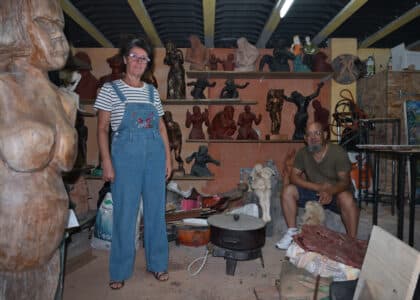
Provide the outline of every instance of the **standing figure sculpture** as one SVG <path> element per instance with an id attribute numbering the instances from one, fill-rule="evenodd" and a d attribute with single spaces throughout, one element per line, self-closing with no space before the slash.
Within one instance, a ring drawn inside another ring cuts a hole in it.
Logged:
<path id="1" fill-rule="evenodd" d="M 209 124 L 209 113 L 207 108 L 204 112 L 203 111 L 202 113 L 199 106 L 193 106 L 192 111 L 193 109 L 193 111 L 192 115 L 188 109 L 186 113 L 186 117 L 185 126 L 189 129 L 192 125 L 192 128 L 189 135 L 189 139 L 205 139 L 205 137 L 202 126 L 203 122 L 208 128 Z"/>
<path id="2" fill-rule="evenodd" d="M 181 156 L 182 146 L 182 132 L 180 127 L 178 123 L 173 120 L 172 113 L 169 111 L 165 111 L 163 118 L 167 131 L 169 141 L 170 151 L 174 152 L 175 159 L 178 164 L 178 168 L 173 170 L 178 173 L 184 176 L 185 172 L 183 165 L 183 160 Z"/>
<path id="3" fill-rule="evenodd" d="M 207 163 L 212 163 L 218 166 L 221 165 L 219 161 L 214 159 L 208 154 L 208 150 L 207 146 L 201 145 L 200 144 L 198 152 L 195 152 L 186 158 L 186 162 L 189 163 L 194 159 L 195 160 L 193 165 L 191 169 L 190 175 L 195 176 L 201 177 L 206 176 L 213 176 L 213 175 L 209 170 L 207 167 Z"/>
<path id="4" fill-rule="evenodd" d="M 191 95 L 193 98 L 194 99 L 206 99 L 205 94 L 204 96 L 204 91 L 206 87 L 214 87 L 216 84 L 216 82 L 210 83 L 207 79 L 203 78 L 198 78 L 197 81 L 187 83 L 187 86 L 193 86 L 193 88 L 191 91 Z"/>
<path id="5" fill-rule="evenodd" d="M 271 121 L 271 125 L 270 130 L 271 134 L 276 135 L 278 135 L 280 130 L 281 124 L 281 116 L 283 105 L 285 99 L 284 90 L 282 89 L 270 89 L 267 94 L 266 111 L 270 113 L 269 114 Z"/>
<path id="6" fill-rule="evenodd" d="M 187 48 L 186 52 L 185 61 L 190 63 L 190 70 L 196 70 L 201 71 L 205 70 L 209 60 L 209 49 L 204 46 L 201 42 L 199 37 L 196 35 L 190 35 L 189 38 L 190 43 L 191 47 Z"/>
<path id="7" fill-rule="evenodd" d="M 235 54 L 235 71 L 241 71 L 245 72 L 250 71 L 256 71 L 256 65 L 255 65 L 259 55 L 259 51 L 255 46 L 248 42 L 246 38 L 240 37 L 237 41 L 237 50 Z"/>
<path id="8" fill-rule="evenodd" d="M 219 60 L 219 63 L 221 63 L 224 71 L 233 71 L 235 68 L 235 55 L 232 53 L 230 53 L 226 56 L 228 57 L 224 60 Z"/>
<path id="9" fill-rule="evenodd" d="M 258 134 L 254 128 L 251 127 L 254 122 L 256 126 L 260 124 L 262 119 L 262 115 L 260 113 L 257 118 L 257 116 L 255 113 L 251 112 L 251 108 L 249 105 L 245 105 L 244 110 L 244 112 L 240 113 L 237 124 L 239 126 L 237 138 L 239 140 L 249 139 L 252 140 L 256 140 L 260 139 Z"/>
<path id="10" fill-rule="evenodd" d="M 218 58 L 217 58 L 215 54 L 211 54 L 209 57 L 208 63 L 207 64 L 208 68 L 212 71 L 214 71 L 218 70 L 218 63 L 219 63 L 223 62 Z"/>
<path id="11" fill-rule="evenodd" d="M 236 130 L 236 125 L 234 119 L 234 106 L 228 105 L 224 107 L 223 111 L 218 112 L 214 117 L 208 129 L 209 137 L 211 139 L 231 139 Z"/>
<path id="12" fill-rule="evenodd" d="M 176 48 L 175 44 L 172 42 L 168 42 L 165 46 L 166 50 L 166 54 L 164 58 L 164 64 L 170 66 L 167 79 L 167 99 L 185 99 L 186 97 L 185 72 L 183 64 L 184 60 L 182 51 Z"/>
<path id="13" fill-rule="evenodd" d="M 300 93 L 296 91 L 292 91 L 291 97 L 286 97 L 285 100 L 289 102 L 293 103 L 297 106 L 297 110 L 294 119 L 295 131 L 293 135 L 293 140 L 303 140 L 308 118 L 308 114 L 307 109 L 311 101 L 319 95 L 321 87 L 325 84 L 321 81 L 318 85 L 317 90 L 312 94 L 308 96 L 304 96 Z"/>
<path id="14" fill-rule="evenodd" d="M 241 85 L 237 85 L 234 81 L 233 79 L 227 79 L 225 82 L 225 87 L 221 90 L 220 97 L 221 98 L 239 98 L 239 94 L 237 90 L 238 88 L 241 89 L 246 88 L 249 84 L 249 82 L 244 83 L 246 84 Z"/>
<path id="15" fill-rule="evenodd" d="M 63 33 L 64 17 L 58 0 L 1 0 L 0 19 L 0 106 L 0 279 L 0 299 L 53 299 L 59 282 L 60 266 L 59 246 L 63 239 L 68 219 L 68 211 L 69 199 L 61 176 L 61 172 L 71 170 L 75 161 L 77 148 L 77 135 L 74 127 L 77 109 L 76 98 L 64 90 L 60 90 L 49 81 L 47 71 L 63 68 L 70 48 Z"/>

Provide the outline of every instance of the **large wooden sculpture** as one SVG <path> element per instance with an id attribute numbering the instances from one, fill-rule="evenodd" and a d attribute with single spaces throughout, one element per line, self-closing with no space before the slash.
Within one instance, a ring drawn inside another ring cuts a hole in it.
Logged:
<path id="1" fill-rule="evenodd" d="M 76 156 L 77 138 L 74 126 L 76 114 L 76 104 L 73 98 L 64 91 L 60 91 L 48 80 L 47 71 L 61 68 L 65 64 L 69 48 L 63 32 L 64 17 L 58 0 L 0 0 L 0 74 L 0 299 L 53 299 L 59 280 L 59 246 L 63 238 L 68 216 L 68 197 L 61 176 L 61 172 L 71 170 Z"/>

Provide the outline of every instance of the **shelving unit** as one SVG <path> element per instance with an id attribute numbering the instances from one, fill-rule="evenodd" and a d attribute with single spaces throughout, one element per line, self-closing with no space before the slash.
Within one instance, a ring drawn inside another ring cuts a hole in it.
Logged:
<path id="1" fill-rule="evenodd" d="M 228 99 L 172 99 L 162 100 L 162 104 L 165 105 L 252 105 L 257 104 L 257 101 L 253 100 L 243 100 L 234 98 L 230 98 Z"/>
<path id="2" fill-rule="evenodd" d="M 304 143 L 304 141 L 302 140 L 291 140 L 287 139 L 269 140 L 238 140 L 234 139 L 230 140 L 224 139 L 208 139 L 204 140 L 192 139 L 186 139 L 187 144 L 188 143 L 238 143 L 252 143 L 256 144 L 263 143 Z"/>
<path id="3" fill-rule="evenodd" d="M 320 79 L 333 75 L 329 72 L 247 72 L 225 71 L 187 71 L 186 74 L 188 78 L 210 78 L 217 79 L 215 78 L 224 79 L 230 78 L 253 79 Z"/>

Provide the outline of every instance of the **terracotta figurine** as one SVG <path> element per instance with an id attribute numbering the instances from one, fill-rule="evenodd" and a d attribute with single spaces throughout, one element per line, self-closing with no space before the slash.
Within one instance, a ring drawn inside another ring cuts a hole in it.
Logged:
<path id="1" fill-rule="evenodd" d="M 59 0 L 1 0 L 0 19 L 0 103 L 0 280 L 0 299 L 54 299 L 60 272 L 60 254 L 59 247 L 63 240 L 68 220 L 69 199 L 62 178 L 62 172 L 71 170 L 75 161 L 77 148 L 77 135 L 74 127 L 77 108 L 75 98 L 64 90 L 60 90 L 49 81 L 47 71 L 58 70 L 64 66 L 69 52 L 69 46 L 63 32 L 64 18 Z"/>
<path id="2" fill-rule="evenodd" d="M 201 43 L 200 38 L 196 35 L 191 35 L 190 34 L 189 39 L 191 46 L 190 48 L 187 48 L 186 52 L 185 61 L 190 63 L 190 70 L 194 70 L 203 71 L 208 63 L 209 59 L 209 49 L 208 49 Z"/>
<path id="3" fill-rule="evenodd" d="M 211 54 L 208 61 L 207 65 L 210 70 L 214 71 L 218 70 L 218 63 L 222 63 L 222 61 L 213 54 Z"/>
<path id="4" fill-rule="evenodd" d="M 176 48 L 175 44 L 172 42 L 168 42 L 165 46 L 166 50 L 166 54 L 164 58 L 164 63 L 170 67 L 168 74 L 167 83 L 167 99 L 185 99 L 186 97 L 185 72 L 183 64 L 184 60 L 182 51 Z"/>
<path id="5" fill-rule="evenodd" d="M 193 106 L 192 111 L 193 109 L 192 115 L 189 110 L 187 110 L 186 115 L 186 119 L 185 124 L 186 128 L 190 128 L 192 125 L 192 128 L 189 135 L 189 139 L 205 139 L 205 136 L 203 131 L 202 126 L 204 123 L 208 128 L 209 124 L 209 113 L 207 108 L 204 112 L 201 112 L 201 110 L 199 106 Z"/>
<path id="6" fill-rule="evenodd" d="M 259 51 L 255 46 L 248 42 L 246 38 L 242 37 L 237 40 L 237 50 L 235 54 L 235 71 L 245 71 L 243 72 L 251 71 L 255 71 L 256 67 L 255 65 L 259 55 Z"/>
<path id="7" fill-rule="evenodd" d="M 257 116 L 255 113 L 251 112 L 251 108 L 249 105 L 245 105 L 244 108 L 244 112 L 240 113 L 237 124 L 239 125 L 237 139 L 239 140 L 248 139 L 252 140 L 256 140 L 260 139 L 258 134 L 254 128 L 251 127 L 254 122 L 256 126 L 260 124 L 262 119 L 262 115 L 260 113 L 257 118 Z"/>
<path id="8" fill-rule="evenodd" d="M 193 165 L 191 169 L 190 175 L 195 176 L 201 177 L 206 176 L 213 176 L 213 175 L 209 170 L 207 166 L 208 163 L 212 163 L 218 166 L 221 165 L 219 161 L 214 159 L 208 154 L 208 150 L 207 146 L 201 145 L 200 144 L 198 151 L 191 154 L 190 156 L 186 157 L 186 162 L 189 163 L 194 159 L 195 160 Z"/>
<path id="9" fill-rule="evenodd" d="M 246 88 L 249 84 L 249 82 L 244 83 L 246 84 L 241 85 L 237 85 L 234 81 L 233 79 L 227 79 L 225 82 L 225 86 L 222 90 L 220 94 L 220 98 L 239 98 L 239 94 L 237 90 L 238 88 L 241 89 Z"/>
<path id="10" fill-rule="evenodd" d="M 193 98 L 194 99 L 206 99 L 205 94 L 204 96 L 204 91 L 206 87 L 214 87 L 216 84 L 216 82 L 210 83 L 207 79 L 203 78 L 198 78 L 197 81 L 187 83 L 187 86 L 193 86 L 193 88 L 191 91 L 191 95 Z"/>
<path id="11" fill-rule="evenodd" d="M 234 134 L 236 130 L 236 125 L 234 119 L 234 106 L 228 105 L 224 107 L 223 111 L 218 112 L 213 119 L 208 129 L 209 137 L 211 139 L 231 139 Z"/>
<path id="12" fill-rule="evenodd" d="M 270 113 L 269 114 L 271 121 L 271 125 L 270 130 L 272 135 L 278 135 L 280 130 L 281 122 L 281 116 L 284 100 L 286 98 L 284 94 L 284 90 L 282 89 L 270 89 L 267 94 L 266 107 L 266 111 Z"/>
<path id="13" fill-rule="evenodd" d="M 308 118 L 308 114 L 307 109 L 311 101 L 319 95 L 321 87 L 325 84 L 321 81 L 318 85 L 317 90 L 312 94 L 308 96 L 304 96 L 300 93 L 296 91 L 292 91 L 291 97 L 286 97 L 285 100 L 289 102 L 293 103 L 297 106 L 297 110 L 294 119 L 295 130 L 293 136 L 292 140 L 303 140 Z"/>
<path id="14" fill-rule="evenodd" d="M 225 71 L 233 71 L 235 68 L 235 57 L 233 53 L 229 53 L 231 54 L 228 54 L 226 59 L 224 60 L 222 60 L 218 61 L 222 64 L 224 72 Z"/>

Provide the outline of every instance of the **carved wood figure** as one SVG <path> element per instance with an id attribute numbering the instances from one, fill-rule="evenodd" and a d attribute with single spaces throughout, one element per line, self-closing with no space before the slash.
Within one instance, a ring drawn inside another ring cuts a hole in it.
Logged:
<path id="1" fill-rule="evenodd" d="M 224 71 L 233 71 L 235 68 L 235 55 L 233 53 L 229 53 L 231 54 L 228 54 L 226 59 L 224 60 L 219 60 L 219 63 L 221 63 Z"/>
<path id="2" fill-rule="evenodd" d="M 201 112 L 201 110 L 199 106 L 193 106 L 193 110 L 192 114 L 188 109 L 186 113 L 186 117 L 185 126 L 189 129 L 192 125 L 192 128 L 189 135 L 189 139 L 205 139 L 205 137 L 204 132 L 202 127 L 203 123 L 208 127 L 209 125 L 209 113 L 207 108 L 204 112 Z"/>
<path id="3" fill-rule="evenodd" d="M 245 105 L 244 108 L 244 112 L 240 113 L 239 115 L 237 124 L 239 125 L 237 139 L 240 140 L 246 139 L 257 140 L 259 139 L 259 136 L 256 130 L 255 130 L 252 126 L 254 122 L 256 126 L 260 124 L 262 119 L 262 115 L 260 114 L 257 116 L 255 113 L 251 112 L 251 108 L 249 105 Z"/>
<path id="4" fill-rule="evenodd" d="M 211 139 L 231 139 L 234 134 L 236 130 L 236 125 L 234 119 L 234 106 L 228 105 L 224 107 L 223 111 L 220 111 L 214 116 L 208 129 L 209 137 Z"/>
<path id="5" fill-rule="evenodd" d="M 203 71 L 208 63 L 209 59 L 209 49 L 208 49 L 201 43 L 200 38 L 196 35 L 190 35 L 189 38 L 190 43 L 191 47 L 187 48 L 186 53 L 185 60 L 186 62 L 190 62 L 190 70 L 194 70 Z"/>
<path id="6" fill-rule="evenodd" d="M 270 132 L 274 135 L 278 135 L 280 131 L 281 123 L 281 116 L 283 105 L 285 99 L 284 90 L 282 89 L 270 89 L 267 94 L 266 109 L 266 111 L 270 113 L 269 114 L 271 121 L 271 127 Z"/>
<path id="7" fill-rule="evenodd" d="M 184 176 L 185 172 L 183 165 L 183 160 L 181 156 L 182 146 L 182 132 L 180 127 L 178 123 L 173 120 L 172 114 L 170 111 L 166 111 L 163 117 L 166 127 L 170 146 L 170 150 L 174 152 L 175 159 L 178 163 L 178 167 L 176 170 L 174 167 L 174 172 L 177 172 Z"/>
<path id="8" fill-rule="evenodd" d="M 0 299 L 54 299 L 60 272 L 59 255 L 59 245 L 63 239 L 68 217 L 68 196 L 61 177 L 61 172 L 71 170 L 76 157 L 77 145 L 77 136 L 74 127 L 77 107 L 75 99 L 49 81 L 47 71 L 59 69 L 64 66 L 70 48 L 63 33 L 64 21 L 63 13 L 58 0 L 2 0 L 0 12 L 0 88 L 0 266 Z"/>
<path id="9" fill-rule="evenodd" d="M 211 54 L 209 57 L 209 59 L 207 65 L 210 70 L 214 71 L 218 70 L 218 63 L 222 63 L 222 61 L 218 58 L 217 58 L 215 54 Z"/>
<path id="10" fill-rule="evenodd" d="M 181 50 L 177 49 L 173 42 L 168 42 L 165 46 L 166 50 L 166 54 L 164 58 L 164 64 L 170 67 L 168 74 L 167 83 L 167 99 L 186 99 L 185 71 L 184 66 L 183 67 L 184 59 L 183 54 Z"/>
<path id="11" fill-rule="evenodd" d="M 304 96 L 300 93 L 296 91 L 293 91 L 290 97 L 286 97 L 285 100 L 289 102 L 293 103 L 297 106 L 297 110 L 295 114 L 294 119 L 295 130 L 292 139 L 295 140 L 303 140 L 306 126 L 308 118 L 308 114 L 307 109 L 311 101 L 318 96 L 321 88 L 325 84 L 321 81 L 318 85 L 317 90 L 312 94 L 308 96 Z"/>

